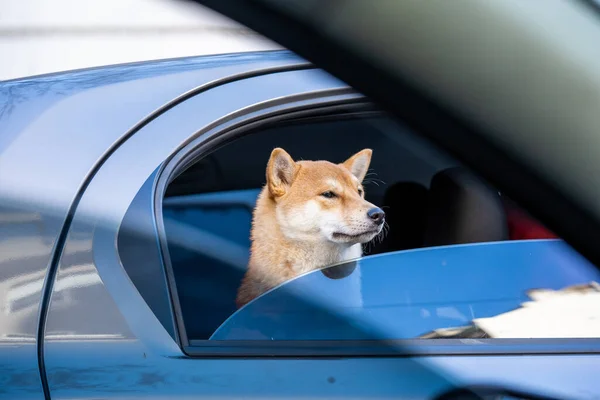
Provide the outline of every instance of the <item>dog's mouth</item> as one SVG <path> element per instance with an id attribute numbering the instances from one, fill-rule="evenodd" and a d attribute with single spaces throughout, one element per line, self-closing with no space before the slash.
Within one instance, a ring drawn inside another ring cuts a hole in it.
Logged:
<path id="1" fill-rule="evenodd" d="M 348 234 L 340 232 L 334 232 L 332 236 L 334 240 L 350 241 L 359 239 L 363 238 L 367 236 L 376 235 L 379 233 L 379 230 L 368 230 L 370 231 L 365 231 L 358 234 Z"/>

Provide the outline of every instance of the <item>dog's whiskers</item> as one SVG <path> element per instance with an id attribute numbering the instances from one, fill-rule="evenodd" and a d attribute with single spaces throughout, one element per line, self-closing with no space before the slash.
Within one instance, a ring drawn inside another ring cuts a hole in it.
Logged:
<path id="1" fill-rule="evenodd" d="M 386 184 L 383 180 L 377 179 L 366 179 L 364 180 L 363 181 L 363 186 L 369 186 L 367 185 L 373 184 L 377 186 L 380 186 L 380 184 L 384 185 Z"/>
<path id="2" fill-rule="evenodd" d="M 379 184 L 385 185 L 387 183 L 382 180 L 374 177 L 377 176 L 377 172 L 369 171 L 365 176 L 363 180 L 363 185 L 375 184 L 375 185 L 379 186 Z"/>
<path id="3" fill-rule="evenodd" d="M 385 221 L 382 229 L 372 240 L 368 242 L 364 245 L 363 249 L 365 253 L 370 253 L 377 245 L 382 243 L 385 237 L 389 231 L 389 225 Z"/>
<path id="4" fill-rule="evenodd" d="M 382 243 L 385 237 L 389 231 L 389 224 L 386 222 L 385 221 L 382 229 L 375 239 L 378 240 L 379 243 Z"/>

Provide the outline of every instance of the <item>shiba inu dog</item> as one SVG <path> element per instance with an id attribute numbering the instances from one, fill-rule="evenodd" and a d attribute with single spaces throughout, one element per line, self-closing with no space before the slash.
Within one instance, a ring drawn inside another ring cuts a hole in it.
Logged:
<path id="1" fill-rule="evenodd" d="M 276 148 L 272 152 L 266 168 L 266 184 L 259 195 L 253 215 L 251 238 L 251 253 L 247 271 L 239 288 L 236 300 L 238 308 L 272 288 L 301 274 L 333 264 L 361 257 L 363 244 L 374 238 L 383 230 L 385 215 L 382 210 L 364 199 L 364 190 L 362 184 L 371 162 L 372 149 L 364 149 L 340 164 L 324 161 L 295 161 L 284 149 Z"/>

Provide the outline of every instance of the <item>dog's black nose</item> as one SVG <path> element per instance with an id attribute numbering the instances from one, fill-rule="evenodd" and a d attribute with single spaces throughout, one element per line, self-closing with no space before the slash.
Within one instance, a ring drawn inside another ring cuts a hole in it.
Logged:
<path id="1" fill-rule="evenodd" d="M 384 220 L 385 214 L 380 208 L 376 207 L 369 210 L 368 209 L 367 216 L 370 218 L 377 224 L 381 224 Z"/>

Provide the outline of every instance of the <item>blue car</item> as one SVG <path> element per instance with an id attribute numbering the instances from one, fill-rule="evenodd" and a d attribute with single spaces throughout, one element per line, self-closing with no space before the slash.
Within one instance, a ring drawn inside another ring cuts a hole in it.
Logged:
<path id="1" fill-rule="evenodd" d="M 0 368 L 0 398 L 39 399 L 339 398 L 463 399 L 495 397 L 589 399 L 598 398 L 600 362 L 599 290 L 600 272 L 591 259 L 542 225 L 517 205 L 518 190 L 508 195 L 487 180 L 473 165 L 421 133 L 415 121 L 403 120 L 328 72 L 287 50 L 155 61 L 95 68 L 0 82 Z M 272 148 L 282 147 L 297 159 L 341 161 L 362 148 L 373 148 L 372 172 L 365 184 L 366 198 L 386 211 L 387 235 L 365 246 L 363 257 L 297 276 L 238 309 L 234 300 L 248 262 L 253 209 L 265 179 L 265 168 Z"/>

